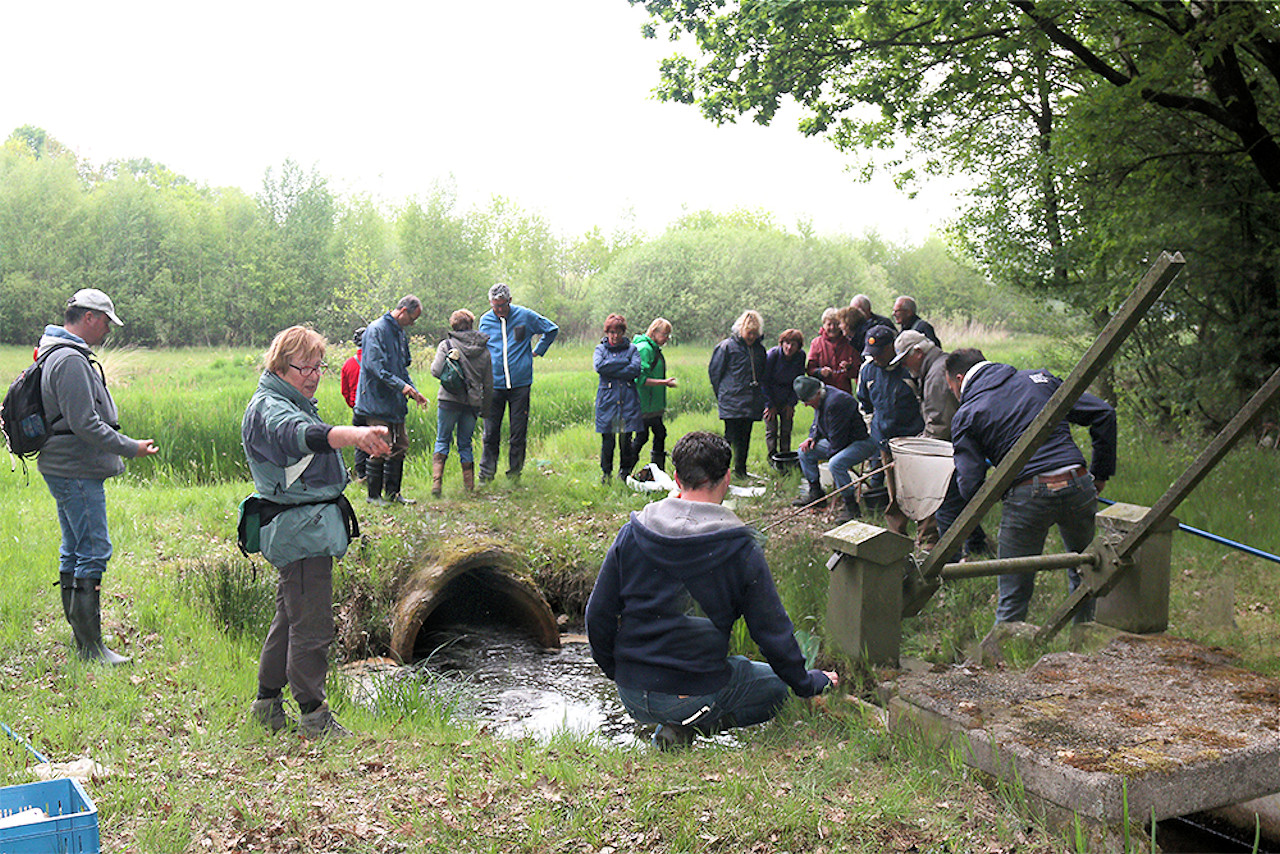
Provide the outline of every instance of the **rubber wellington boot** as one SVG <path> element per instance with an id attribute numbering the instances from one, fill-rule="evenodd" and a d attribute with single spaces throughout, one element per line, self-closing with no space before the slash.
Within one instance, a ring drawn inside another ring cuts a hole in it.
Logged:
<path id="1" fill-rule="evenodd" d="M 447 459 L 446 454 L 434 453 L 432 460 L 432 477 L 431 496 L 439 498 L 442 493 L 443 474 Z"/>
<path id="2" fill-rule="evenodd" d="M 464 488 L 466 492 L 474 492 L 475 488 L 475 464 L 474 463 L 461 463 L 461 469 Z"/>
<path id="3" fill-rule="evenodd" d="M 371 457 L 366 464 L 366 470 L 367 502 L 373 504 L 384 504 L 382 497 L 385 462 L 384 458 L 379 457 L 375 458 Z"/>
<path id="4" fill-rule="evenodd" d="M 416 500 L 403 497 L 401 493 L 401 488 L 403 476 L 404 456 L 389 458 L 384 464 L 384 481 L 385 501 L 390 504 L 411 505 L 416 504 Z"/>
<path id="5" fill-rule="evenodd" d="M 92 579 L 77 579 L 71 602 L 71 614 L 78 636 L 82 639 L 83 645 L 79 650 L 79 655 L 83 660 L 100 662 L 112 665 L 119 665 L 129 663 L 131 658 L 120 655 L 103 645 L 101 633 L 101 591 L 100 582 Z"/>
<path id="6" fill-rule="evenodd" d="M 72 616 L 72 604 L 75 586 L 74 574 L 68 573 L 60 573 L 61 600 L 65 619 L 72 629 L 74 642 L 77 652 L 83 649 L 84 642 L 78 625 Z"/>

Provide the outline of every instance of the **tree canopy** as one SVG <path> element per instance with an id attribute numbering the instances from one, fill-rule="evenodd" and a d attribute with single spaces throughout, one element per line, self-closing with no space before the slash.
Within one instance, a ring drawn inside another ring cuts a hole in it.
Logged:
<path id="1" fill-rule="evenodd" d="M 445 182 L 423 196 L 393 206 L 366 197 L 340 198 L 318 170 L 289 161 L 267 170 L 258 194 L 200 185 L 146 158 L 93 166 L 36 127 L 19 128 L 0 150 L 0 342 L 33 344 L 45 324 L 58 321 L 67 297 L 79 287 L 101 287 L 111 295 L 128 323 L 112 340 L 134 345 L 263 344 L 282 327 L 306 322 L 342 342 L 409 292 L 421 297 L 425 311 L 414 332 L 433 340 L 445 332 L 449 315 L 458 308 L 486 311 L 488 287 L 495 281 L 509 282 L 517 300 L 556 320 L 565 337 L 595 338 L 608 313 L 625 312 L 638 329 L 660 314 L 674 323 L 682 340 L 717 341 L 744 307 L 761 310 L 774 334 L 792 326 L 811 336 L 825 306 L 845 305 L 856 291 L 870 292 L 884 311 L 897 293 L 913 293 L 930 316 L 1018 320 L 1012 301 L 934 240 L 918 248 L 896 246 L 874 237 L 818 236 L 804 223 L 790 231 L 763 212 L 692 212 L 653 239 L 628 231 L 607 236 L 595 228 L 575 240 L 560 235 L 544 217 L 500 196 L 479 209 L 459 210 L 453 186 Z"/>
<path id="2" fill-rule="evenodd" d="M 644 35 L 693 44 L 695 53 L 678 53 L 661 64 L 659 96 L 695 105 L 714 122 L 746 116 L 768 124 L 790 101 L 800 107 L 799 131 L 825 136 L 844 151 L 864 154 L 867 167 L 891 167 L 906 185 L 947 169 L 977 176 L 970 202 L 954 233 L 996 282 L 1051 293 L 1102 318 L 1143 270 L 1145 258 L 1162 248 L 1181 250 L 1189 259 L 1187 271 L 1134 343 L 1140 378 L 1131 377 L 1145 404 L 1165 416 L 1199 412 L 1218 421 L 1262 372 L 1279 364 L 1280 148 L 1280 7 L 1274 2 L 1235 3 L 1216 0 L 1015 0 L 1001 4 L 953 0 L 934 2 L 800 2 L 796 0 L 629 0 L 652 14 Z M 1189 374 L 1206 380 L 1193 399 L 1164 393 L 1168 380 Z M 1206 351 L 1200 342 L 1228 335 L 1240 346 Z"/>

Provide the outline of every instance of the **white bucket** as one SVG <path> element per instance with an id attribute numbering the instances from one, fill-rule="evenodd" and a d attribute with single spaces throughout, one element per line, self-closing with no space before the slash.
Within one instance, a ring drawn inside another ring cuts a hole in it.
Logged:
<path id="1" fill-rule="evenodd" d="M 935 513 L 944 498 L 954 469 L 951 443 L 941 440 L 922 437 L 900 437 L 889 440 L 894 463 L 893 474 L 896 498 L 901 509 L 911 520 L 920 521 Z"/>

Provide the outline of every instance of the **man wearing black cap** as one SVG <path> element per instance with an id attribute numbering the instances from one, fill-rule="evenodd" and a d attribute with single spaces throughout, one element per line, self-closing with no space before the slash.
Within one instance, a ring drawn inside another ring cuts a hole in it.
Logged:
<path id="1" fill-rule="evenodd" d="M 917 436 L 924 430 L 924 423 L 920 407 L 914 391 L 906 380 L 906 369 L 900 365 L 891 367 L 890 362 L 897 356 L 894 347 L 895 331 L 887 326 L 876 326 L 868 332 L 863 354 L 872 360 L 864 364 L 860 375 L 857 396 L 863 410 L 872 415 L 870 435 L 880 449 L 883 463 L 887 465 L 892 459 L 889 447 L 889 439 L 905 436 Z M 905 534 L 908 520 L 899 508 L 891 488 L 890 500 L 884 514 L 887 528 L 901 534 Z"/>
<path id="2" fill-rule="evenodd" d="M 834 486 L 843 498 L 843 509 L 836 521 L 842 523 L 860 516 L 856 492 L 848 487 L 851 482 L 850 470 L 872 456 L 877 450 L 877 444 L 870 439 L 856 401 L 852 396 L 833 386 L 827 385 L 812 377 L 802 375 L 794 380 L 793 387 L 798 398 L 814 410 L 814 419 L 808 437 L 799 445 L 799 462 L 809 488 L 808 496 L 797 500 L 795 506 L 803 506 L 823 499 L 818 466 L 821 461 L 828 460 Z"/>
<path id="3" fill-rule="evenodd" d="M 78 291 L 67 303 L 63 326 L 47 325 L 38 347 L 38 358 L 43 359 L 41 391 L 45 415 L 52 432 L 39 454 L 36 464 L 56 502 L 62 535 L 59 564 L 64 615 L 72 628 L 79 658 L 116 665 L 131 661 L 106 647 L 102 642 L 100 597 L 102 578 L 113 549 L 107 526 L 104 480 L 124 472 L 124 459 L 153 455 L 159 450 L 151 439 L 135 440 L 119 431 L 117 411 L 91 349 L 103 343 L 112 325 L 123 326 L 111 299 L 102 291 L 90 288 Z"/>

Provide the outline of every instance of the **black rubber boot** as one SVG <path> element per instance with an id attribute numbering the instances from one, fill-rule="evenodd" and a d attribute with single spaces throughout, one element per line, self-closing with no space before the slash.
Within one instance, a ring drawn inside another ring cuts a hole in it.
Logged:
<path id="1" fill-rule="evenodd" d="M 382 497 L 385 462 L 384 458 L 379 457 L 375 458 L 371 457 L 366 464 L 366 470 L 367 502 L 377 504 L 382 503 Z"/>
<path id="2" fill-rule="evenodd" d="M 861 511 L 857 499 L 856 493 L 850 488 L 845 491 L 842 495 L 843 501 L 843 506 L 835 521 L 838 525 L 861 517 Z"/>
<path id="3" fill-rule="evenodd" d="M 813 505 L 815 508 L 826 507 L 826 497 L 821 485 L 821 481 L 809 481 L 807 494 L 796 499 L 791 505 L 798 507 L 802 507 L 815 503 L 813 502 L 820 502 Z"/>
<path id="4" fill-rule="evenodd" d="M 84 643 L 80 630 L 72 615 L 72 604 L 75 586 L 75 580 L 73 574 L 67 573 L 60 573 L 61 600 L 65 619 L 72 629 L 74 642 L 77 652 L 83 649 Z"/>
<path id="5" fill-rule="evenodd" d="M 102 641 L 101 630 L 100 597 L 101 593 L 100 582 L 89 579 L 77 579 L 71 599 L 70 611 L 74 629 L 84 645 L 79 649 L 79 657 L 87 661 L 95 661 L 113 665 L 129 663 L 131 658 L 119 655 L 105 646 Z"/>
<path id="6" fill-rule="evenodd" d="M 401 490 L 403 476 L 404 456 L 397 456 L 386 460 L 384 464 L 384 483 L 385 499 L 387 503 L 409 505 L 416 504 L 416 500 L 403 497 Z"/>

